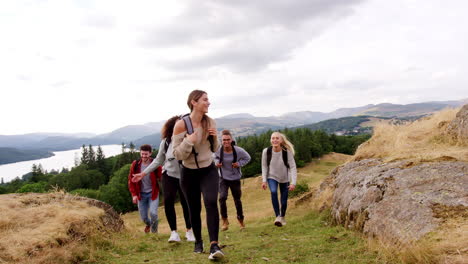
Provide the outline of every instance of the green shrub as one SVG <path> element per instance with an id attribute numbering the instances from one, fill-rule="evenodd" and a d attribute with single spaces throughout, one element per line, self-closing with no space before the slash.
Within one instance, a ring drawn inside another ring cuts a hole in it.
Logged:
<path id="1" fill-rule="evenodd" d="M 130 164 L 127 164 L 114 173 L 111 178 L 107 185 L 102 185 L 99 190 L 100 194 L 100 200 L 105 202 L 111 205 L 116 211 L 120 213 L 124 213 L 135 210 L 138 208 L 133 204 L 131 195 L 128 189 L 128 175 L 130 167 Z"/>
<path id="2" fill-rule="evenodd" d="M 72 191 L 69 193 L 76 195 L 90 198 L 95 199 L 99 199 L 100 194 L 99 190 L 87 189 L 77 189 Z"/>
<path id="3" fill-rule="evenodd" d="M 47 190 L 47 183 L 45 182 L 38 182 L 36 183 L 29 183 L 24 185 L 16 191 L 18 192 L 16 193 L 25 193 L 29 192 L 38 193 L 45 193 Z"/>
<path id="4" fill-rule="evenodd" d="M 310 189 L 307 183 L 305 182 L 298 182 L 294 190 L 289 192 L 288 195 L 290 197 L 295 197 L 307 192 L 309 192 Z"/>
<path id="5" fill-rule="evenodd" d="M 299 168 L 301 168 L 305 166 L 307 164 L 302 160 L 298 160 L 296 163 L 296 167 Z"/>

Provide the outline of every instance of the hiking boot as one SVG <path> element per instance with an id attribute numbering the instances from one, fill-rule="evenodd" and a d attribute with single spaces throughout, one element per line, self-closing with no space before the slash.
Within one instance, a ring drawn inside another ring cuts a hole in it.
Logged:
<path id="1" fill-rule="evenodd" d="M 286 224 L 286 222 L 285 217 L 281 217 L 280 221 L 281 221 L 282 226 L 285 226 Z"/>
<path id="2" fill-rule="evenodd" d="M 238 219 L 238 220 L 240 227 L 241 230 L 245 228 L 244 220 L 242 219 Z"/>
<path id="3" fill-rule="evenodd" d="M 203 253 L 204 249 L 203 251 L 203 241 L 201 240 L 197 241 L 195 241 L 194 252 L 197 253 Z"/>
<path id="4" fill-rule="evenodd" d="M 181 240 L 179 234 L 178 235 L 177 231 L 173 230 L 175 231 L 172 231 L 169 239 L 168 240 L 169 243 L 180 242 Z"/>
<path id="5" fill-rule="evenodd" d="M 151 225 L 151 229 L 150 227 L 151 233 L 158 233 L 158 220 L 154 221 Z"/>
<path id="6" fill-rule="evenodd" d="M 221 230 L 224 231 L 228 230 L 229 226 L 229 222 L 227 218 L 222 218 L 222 222 L 223 221 Z"/>
<path id="7" fill-rule="evenodd" d="M 196 240 L 193 233 L 192 229 L 191 229 L 187 231 L 185 235 L 187 241 L 192 242 L 194 242 Z"/>
<path id="8" fill-rule="evenodd" d="M 279 227 L 283 226 L 282 225 L 281 217 L 279 216 L 277 216 L 274 222 L 274 226 L 275 225 Z"/>
<path id="9" fill-rule="evenodd" d="M 210 254 L 208 258 L 208 259 L 213 260 L 219 260 L 223 258 L 224 258 L 224 254 L 217 243 L 212 243 L 210 247 Z"/>
<path id="10" fill-rule="evenodd" d="M 147 225 L 144 230 L 145 233 L 149 233 L 150 232 L 150 228 L 152 228 L 148 225 Z"/>

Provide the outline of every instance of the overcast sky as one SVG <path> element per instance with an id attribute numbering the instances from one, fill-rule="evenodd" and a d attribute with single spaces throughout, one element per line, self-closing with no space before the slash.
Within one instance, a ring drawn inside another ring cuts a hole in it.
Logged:
<path id="1" fill-rule="evenodd" d="M 463 0 L 444 1 L 440 0 L 263 0 L 147 1 L 85 0 L 0 1 L 0 107 L 1 119 L 0 134 L 18 134 L 34 132 L 81 132 L 104 133 L 126 125 L 166 120 L 170 116 L 187 112 L 186 97 L 192 89 L 206 90 L 212 103 L 209 115 L 214 117 L 245 112 L 260 116 L 277 115 L 294 111 L 315 111 L 328 112 L 344 107 L 354 107 L 385 102 L 403 104 L 439 100 L 459 100 L 468 97 L 468 54 L 466 47 L 468 40 L 468 2 Z"/>

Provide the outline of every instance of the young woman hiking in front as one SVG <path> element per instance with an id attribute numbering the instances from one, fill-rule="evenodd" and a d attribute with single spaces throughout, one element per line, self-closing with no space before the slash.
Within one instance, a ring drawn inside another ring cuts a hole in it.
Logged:
<path id="1" fill-rule="evenodd" d="M 195 242 L 194 253 L 203 253 L 203 244 L 201 232 L 201 196 L 202 194 L 206 212 L 206 218 L 210 242 L 210 253 L 209 260 L 223 259 L 224 255 L 218 244 L 219 224 L 219 213 L 217 203 L 219 184 L 219 178 L 217 170 L 213 162 L 213 152 L 218 149 L 219 145 L 218 141 L 215 121 L 207 116 L 206 114 L 210 105 L 206 92 L 199 90 L 194 90 L 189 95 L 187 102 L 190 112 L 189 118 L 186 117 L 176 123 L 173 135 L 174 155 L 178 160 L 182 160 L 181 182 L 181 186 L 186 196 L 188 202 L 192 226 L 196 241 Z M 193 129 L 193 134 L 188 132 Z"/>
<path id="2" fill-rule="evenodd" d="M 180 201 L 183 211 L 185 222 L 186 230 L 185 234 L 187 241 L 195 241 L 191 225 L 187 202 L 180 186 L 180 168 L 178 160 L 176 160 L 173 154 L 173 145 L 171 141 L 175 123 L 179 120 L 179 116 L 174 116 L 168 120 L 164 125 L 161 132 L 162 139 L 157 156 L 149 166 L 142 172 L 134 175 L 134 181 L 137 181 L 149 174 L 160 166 L 164 164 L 162 176 L 162 181 L 164 200 L 164 207 L 166 216 L 171 230 L 171 234 L 167 242 L 180 242 L 181 240 L 177 230 L 177 224 L 175 208 L 175 203 L 177 192 L 179 195 Z"/>
<path id="3" fill-rule="evenodd" d="M 297 171 L 294 156 L 295 153 L 293 144 L 289 142 L 285 135 L 279 132 L 273 132 L 270 139 L 271 147 L 265 148 L 262 154 L 262 187 L 265 191 L 267 183 L 271 193 L 271 198 L 274 211 L 276 218 L 274 222 L 275 225 L 280 227 L 286 224 L 285 216 L 287 207 L 288 191 L 294 190 L 295 188 L 297 177 Z M 278 202 L 278 186 L 280 193 L 280 199 L 281 203 Z"/>

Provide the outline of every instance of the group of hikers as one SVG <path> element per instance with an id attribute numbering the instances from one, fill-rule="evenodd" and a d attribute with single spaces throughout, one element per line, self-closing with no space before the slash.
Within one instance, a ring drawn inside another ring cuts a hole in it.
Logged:
<path id="1" fill-rule="evenodd" d="M 228 229 L 229 225 L 226 202 L 230 188 L 237 212 L 237 219 L 241 229 L 245 228 L 243 209 L 241 199 L 241 168 L 250 162 L 251 157 L 248 152 L 236 145 L 230 132 L 224 129 L 221 133 L 221 147 L 219 143 L 215 121 L 207 115 L 210 104 L 207 93 L 200 90 L 193 90 L 188 97 L 187 104 L 190 109 L 190 113 L 181 117 L 175 116 L 166 121 L 162 129 L 162 140 L 155 160 L 151 159 L 152 147 L 146 144 L 140 147 L 140 159 L 132 162 L 128 178 L 128 186 L 134 203 L 137 204 L 141 219 L 146 224 L 144 232 L 158 233 L 159 180 L 162 184 L 165 212 L 171 232 L 168 242 L 181 242 L 177 227 L 175 203 L 178 192 L 183 212 L 186 230 L 185 240 L 194 242 L 194 253 L 204 252 L 201 228 L 201 196 L 203 196 L 208 231 L 210 242 L 210 260 L 224 259 L 224 254 L 219 245 L 218 240 L 220 219 L 219 214 L 221 214 L 223 232 Z M 271 194 L 271 200 L 275 215 L 274 225 L 281 227 L 286 224 L 285 217 L 287 206 L 288 192 L 295 189 L 297 174 L 294 158 L 294 147 L 282 133 L 274 132 L 271 136 L 271 146 L 262 151 L 262 187 L 265 191 L 268 184 Z M 280 193 L 280 199 L 278 202 L 278 188 Z"/>

